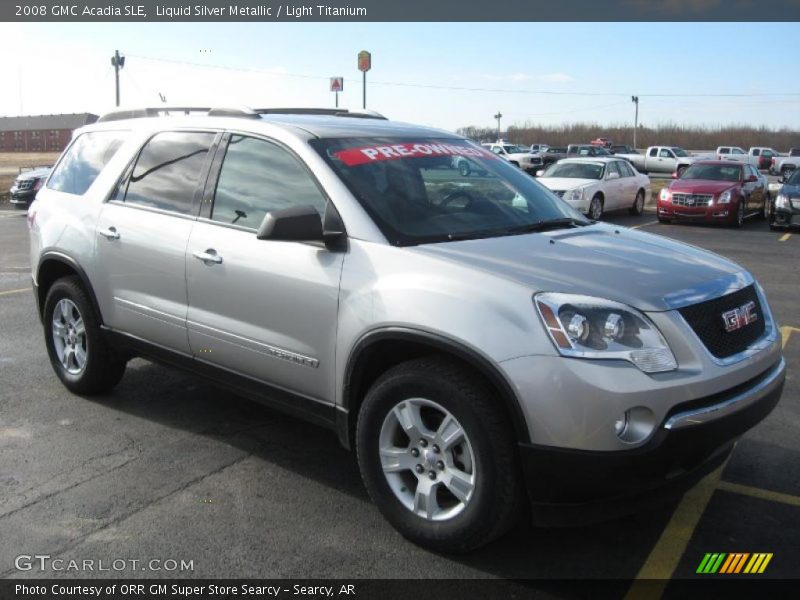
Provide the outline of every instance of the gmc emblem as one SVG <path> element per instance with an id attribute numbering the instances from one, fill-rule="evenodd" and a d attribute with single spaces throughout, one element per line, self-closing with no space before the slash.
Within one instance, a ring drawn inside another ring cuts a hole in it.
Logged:
<path id="1" fill-rule="evenodd" d="M 730 333 L 758 320 L 758 316 L 755 310 L 755 302 L 751 301 L 739 307 L 722 313 L 722 317 L 725 327 L 725 331 Z"/>

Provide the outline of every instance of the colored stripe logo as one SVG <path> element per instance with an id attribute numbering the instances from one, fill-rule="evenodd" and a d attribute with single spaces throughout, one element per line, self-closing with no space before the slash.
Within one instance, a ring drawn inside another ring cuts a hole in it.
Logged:
<path id="1" fill-rule="evenodd" d="M 706 553 L 696 571 L 699 574 L 763 574 L 767 566 L 773 557 L 773 553 Z"/>

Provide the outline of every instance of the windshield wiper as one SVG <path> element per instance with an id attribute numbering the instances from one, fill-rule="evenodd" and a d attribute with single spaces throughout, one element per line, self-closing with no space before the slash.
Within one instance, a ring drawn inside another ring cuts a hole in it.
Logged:
<path id="1" fill-rule="evenodd" d="M 509 233 L 519 233 L 538 232 L 550 230 L 586 226 L 588 223 L 569 217 L 565 218 L 560 218 L 537 221 L 529 224 L 513 227 L 506 230 Z"/>

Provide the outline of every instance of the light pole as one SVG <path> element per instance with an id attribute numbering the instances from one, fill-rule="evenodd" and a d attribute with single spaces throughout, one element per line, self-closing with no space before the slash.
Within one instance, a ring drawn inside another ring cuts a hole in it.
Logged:
<path id="1" fill-rule="evenodd" d="M 637 146 L 637 138 L 638 120 L 639 98 L 638 96 L 632 96 L 631 99 L 635 106 L 635 119 L 633 135 L 633 142 L 634 150 Z"/>
<path id="2" fill-rule="evenodd" d="M 122 57 L 117 49 L 111 59 L 111 63 L 115 70 L 115 79 L 116 101 L 116 106 L 119 107 L 120 103 L 119 71 L 124 67 L 125 61 L 125 57 L 123 54 Z"/>
<path id="3" fill-rule="evenodd" d="M 498 141 L 502 138 L 500 138 L 501 126 L 501 121 L 502 115 L 500 111 L 498 111 L 494 116 L 494 117 L 497 121 L 497 139 Z"/>

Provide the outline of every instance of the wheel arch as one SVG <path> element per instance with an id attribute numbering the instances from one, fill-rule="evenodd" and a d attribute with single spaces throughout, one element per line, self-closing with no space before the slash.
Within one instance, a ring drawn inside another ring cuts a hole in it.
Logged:
<path id="1" fill-rule="evenodd" d="M 40 320 L 43 318 L 44 304 L 50 287 L 59 279 L 70 276 L 77 276 L 81 281 L 100 323 L 103 323 L 102 314 L 94 291 L 87 274 L 76 260 L 67 254 L 57 251 L 46 251 L 41 255 L 36 272 L 36 290 L 37 310 Z"/>
<path id="2" fill-rule="evenodd" d="M 337 413 L 337 433 L 342 444 L 348 448 L 353 448 L 358 411 L 369 387 L 387 369 L 411 359 L 428 355 L 437 355 L 449 357 L 474 370 L 499 397 L 515 434 L 516 441 L 530 444 L 530 437 L 525 417 L 513 388 L 501 371 L 488 359 L 476 351 L 450 338 L 424 331 L 401 328 L 389 328 L 370 332 L 364 336 L 354 345 L 346 364 L 343 385 L 342 404 Z"/>

